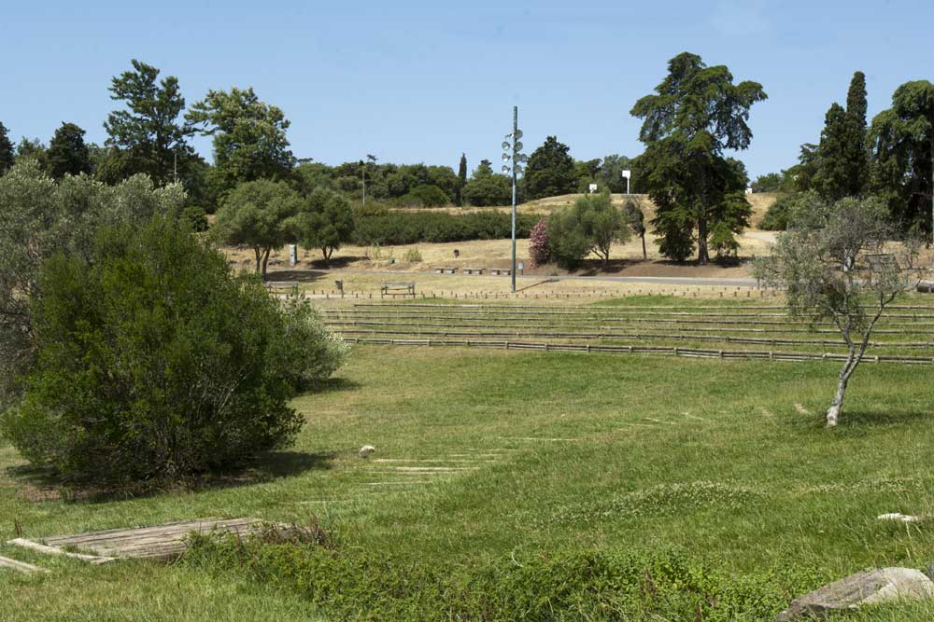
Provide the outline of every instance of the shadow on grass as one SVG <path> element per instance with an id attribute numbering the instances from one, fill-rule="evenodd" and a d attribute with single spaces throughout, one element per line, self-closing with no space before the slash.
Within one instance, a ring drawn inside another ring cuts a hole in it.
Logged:
<path id="1" fill-rule="evenodd" d="M 833 428 L 827 428 L 824 410 L 806 416 L 796 415 L 793 420 L 793 427 L 803 434 L 812 434 L 818 430 L 826 430 L 840 437 L 858 438 L 874 431 L 890 428 L 909 427 L 920 421 L 934 419 L 934 414 L 920 411 L 898 412 L 870 410 L 857 410 L 849 411 L 844 409 L 839 417 L 837 426 Z"/>
<path id="2" fill-rule="evenodd" d="M 363 386 L 358 382 L 346 378 L 338 377 L 331 377 L 319 382 L 318 382 L 307 388 L 303 395 L 321 394 L 330 393 L 341 391 L 354 391 L 359 389 Z"/>
<path id="3" fill-rule="evenodd" d="M 31 503 L 54 501 L 101 503 L 153 497 L 182 492 L 196 492 L 246 486 L 297 476 L 312 470 L 328 470 L 336 454 L 330 453 L 311 453 L 296 451 L 268 451 L 260 454 L 252 459 L 232 468 L 189 476 L 179 481 L 169 482 L 144 482 L 125 485 L 94 485 L 66 480 L 51 469 L 22 465 L 6 467 L 6 473 L 17 486 L 17 497 Z"/>

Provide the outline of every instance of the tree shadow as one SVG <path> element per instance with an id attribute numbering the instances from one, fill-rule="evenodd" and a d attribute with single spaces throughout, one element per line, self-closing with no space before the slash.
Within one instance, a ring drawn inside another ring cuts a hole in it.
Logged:
<path id="1" fill-rule="evenodd" d="M 918 420 L 932 418 L 932 413 L 916 411 L 902 412 L 890 412 L 859 410 L 848 411 L 844 409 L 839 418 L 838 429 L 859 429 L 889 427 L 899 426 L 911 424 Z"/>
<path id="2" fill-rule="evenodd" d="M 354 391 L 360 389 L 363 385 L 356 381 L 341 377 L 331 377 L 316 383 L 309 387 L 305 394 L 314 394 L 329 393 L 343 391 Z"/>
<path id="3" fill-rule="evenodd" d="M 5 469 L 8 476 L 18 487 L 17 497 L 27 502 L 36 503 L 51 501 L 102 503 L 154 497 L 182 492 L 198 492 L 253 485 L 301 475 L 309 471 L 330 469 L 336 453 L 313 453 L 289 450 L 264 452 L 251 459 L 230 468 L 189 476 L 179 481 L 167 482 L 145 482 L 126 485 L 94 485 L 67 480 L 51 469 L 24 465 L 10 466 Z"/>
<path id="4" fill-rule="evenodd" d="M 305 269 L 290 269 L 286 270 L 278 270 L 267 273 L 265 282 L 292 282 L 299 283 L 312 282 L 329 275 L 321 271 Z"/>

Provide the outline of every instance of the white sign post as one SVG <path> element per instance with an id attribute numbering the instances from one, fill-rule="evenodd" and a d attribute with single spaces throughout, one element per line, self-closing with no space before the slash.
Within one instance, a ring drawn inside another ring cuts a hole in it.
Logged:
<path id="1" fill-rule="evenodd" d="M 626 179 L 627 183 L 626 190 L 626 194 L 629 195 L 630 193 L 630 185 L 631 171 L 629 170 L 623 170 L 622 173 L 622 177 Z"/>

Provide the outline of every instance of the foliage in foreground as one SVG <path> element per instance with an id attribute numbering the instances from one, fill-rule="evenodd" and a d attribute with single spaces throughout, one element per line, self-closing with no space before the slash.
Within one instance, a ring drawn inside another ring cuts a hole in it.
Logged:
<path id="1" fill-rule="evenodd" d="M 19 391 L 10 381 L 30 366 L 35 354 L 30 304 L 43 296 L 40 275 L 44 263 L 56 253 L 88 254 L 93 246 L 95 231 L 102 226 L 146 222 L 156 214 L 171 215 L 178 213 L 185 201 L 185 194 L 179 184 L 156 189 L 151 180 L 143 175 L 137 175 L 115 186 L 108 186 L 85 176 L 68 176 L 57 182 L 44 173 L 37 162 L 29 161 L 18 165 L 0 179 L 0 407 L 15 399 Z"/>
<path id="2" fill-rule="evenodd" d="M 141 229 L 128 225 L 101 228 L 88 255 L 58 253 L 44 264 L 40 277 L 43 296 L 32 300 L 36 361 L 22 380 L 25 391 L 22 399 L 2 416 L 2 431 L 33 465 L 50 467 L 67 479 L 112 484 L 154 480 L 163 481 L 236 464 L 258 452 L 291 443 L 304 420 L 288 403 L 302 387 L 333 372 L 342 357 L 342 350 L 334 346 L 307 306 L 292 304 L 285 313 L 257 281 L 232 278 L 222 255 L 202 245 L 182 221 L 157 217 Z"/>
<path id="3" fill-rule="evenodd" d="M 646 554 L 588 550 L 499 557 L 475 565 L 454 567 L 410 564 L 361 550 L 337 550 L 311 543 L 246 541 L 230 537 L 219 542 L 198 536 L 182 563 L 217 573 L 232 572 L 258 582 L 297 592 L 337 619 L 392 620 L 682 620 L 729 621 L 769 619 L 786 606 L 791 596 L 812 589 L 824 579 L 815 572 L 801 569 L 766 571 L 754 576 L 729 576 L 693 561 L 677 551 L 663 550 Z"/>

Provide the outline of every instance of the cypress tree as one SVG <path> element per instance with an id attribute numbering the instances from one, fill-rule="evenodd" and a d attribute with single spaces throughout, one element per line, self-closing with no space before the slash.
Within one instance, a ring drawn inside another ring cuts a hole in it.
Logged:
<path id="1" fill-rule="evenodd" d="M 7 128 L 0 121 L 0 175 L 4 174 L 8 169 L 12 167 L 15 162 L 14 148 L 12 142 L 9 140 Z"/>
<path id="2" fill-rule="evenodd" d="M 465 153 L 462 153 L 459 164 L 458 177 L 459 181 L 457 189 L 456 198 L 458 204 L 462 204 L 462 194 L 464 186 L 466 185 L 468 172 L 468 166 Z"/>
<path id="3" fill-rule="evenodd" d="M 821 167 L 816 180 L 817 189 L 825 200 L 834 201 L 850 196 L 856 197 L 864 194 L 869 182 L 869 154 L 867 146 L 867 100 L 865 76 L 862 72 L 856 72 L 852 78 L 848 92 L 846 109 L 835 103 L 831 107 L 827 114 L 819 148 Z"/>
<path id="4" fill-rule="evenodd" d="M 821 196 L 827 201 L 834 202 L 849 195 L 850 169 L 849 154 L 850 128 L 845 109 L 837 103 L 833 103 L 825 116 L 825 126 L 822 132 L 819 149 L 821 160 L 821 167 L 816 179 L 815 184 Z"/>

